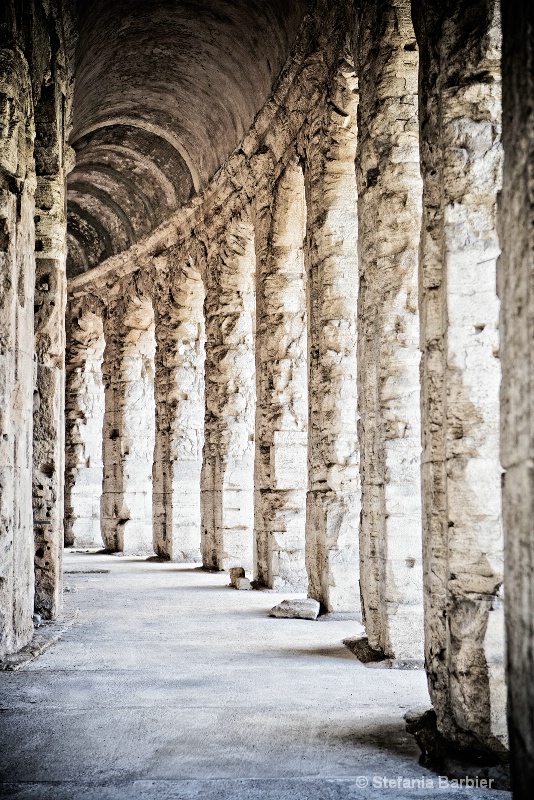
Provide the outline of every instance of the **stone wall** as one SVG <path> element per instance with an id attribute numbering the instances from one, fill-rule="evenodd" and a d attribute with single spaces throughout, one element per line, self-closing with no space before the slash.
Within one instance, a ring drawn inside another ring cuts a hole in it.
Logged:
<path id="1" fill-rule="evenodd" d="M 532 391 L 533 349 L 534 205 L 534 119 L 532 113 L 534 98 L 534 75 L 531 67 L 534 62 L 534 6 L 526 0 L 513 0 L 503 4 L 503 120 L 504 172 L 503 189 L 499 207 L 502 253 L 498 267 L 499 295 L 502 301 L 501 320 L 503 379 L 501 394 L 501 460 L 505 470 L 503 498 L 504 523 L 506 543 L 506 601 L 508 685 L 510 746 L 515 797 L 524 800 L 530 796 L 534 782 L 534 694 L 532 678 L 534 667 L 534 605 L 532 591 L 534 568 L 532 525 L 534 506 L 532 422 L 534 397 Z"/>

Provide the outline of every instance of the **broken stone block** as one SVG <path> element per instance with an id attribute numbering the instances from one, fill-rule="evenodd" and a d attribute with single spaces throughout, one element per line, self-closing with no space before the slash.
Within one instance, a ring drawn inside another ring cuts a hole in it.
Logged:
<path id="1" fill-rule="evenodd" d="M 233 567 L 229 569 L 230 579 L 230 584 L 236 588 L 238 588 L 238 582 L 240 578 L 245 578 L 245 569 L 242 567 Z"/>
<path id="2" fill-rule="evenodd" d="M 241 577 L 237 579 L 236 588 L 239 590 L 247 590 L 245 591 L 252 590 L 252 588 L 251 583 L 249 579 L 245 577 Z"/>
<path id="3" fill-rule="evenodd" d="M 383 651 L 374 649 L 370 647 L 367 637 L 358 637 L 354 638 L 348 638 L 343 640 L 343 644 L 364 664 L 368 665 L 383 662 L 385 658 Z"/>
<path id="4" fill-rule="evenodd" d="M 311 620 L 316 620 L 320 610 L 320 605 L 318 601 L 309 598 L 307 599 L 285 600 L 271 610 L 270 616 L 281 618 L 297 618 Z"/>

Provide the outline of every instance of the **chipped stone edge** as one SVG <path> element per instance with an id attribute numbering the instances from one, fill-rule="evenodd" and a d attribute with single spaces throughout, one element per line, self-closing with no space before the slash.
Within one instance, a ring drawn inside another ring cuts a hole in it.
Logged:
<path id="1" fill-rule="evenodd" d="M 42 628 L 36 630 L 31 641 L 19 651 L 6 656 L 0 661 L 0 672 L 14 672 L 22 669 L 41 655 L 60 640 L 66 631 L 72 626 L 79 616 L 79 610 L 77 607 L 74 611 L 62 616 L 59 620 L 51 622 L 44 622 Z"/>

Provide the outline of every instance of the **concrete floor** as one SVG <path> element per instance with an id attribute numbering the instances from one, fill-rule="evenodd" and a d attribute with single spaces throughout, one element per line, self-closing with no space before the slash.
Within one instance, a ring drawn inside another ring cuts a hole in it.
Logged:
<path id="1" fill-rule="evenodd" d="M 439 787 L 439 777 L 417 765 L 418 748 L 404 730 L 403 714 L 410 708 L 429 705 L 424 672 L 364 668 L 341 643 L 344 637 L 357 635 L 361 629 L 357 622 L 282 620 L 267 617 L 268 611 L 281 597 L 270 592 L 239 592 L 226 587 L 227 574 L 208 574 L 193 566 L 150 562 L 111 556 L 70 553 L 66 555 L 66 609 L 80 608 L 79 617 L 60 642 L 20 672 L 0 674 L 0 797 L 21 800 L 202 800 L 256 798 L 268 800 L 336 800 L 344 798 L 470 798 L 478 800 L 505 800 L 509 793 Z M 425 779 L 427 788 L 384 788 L 384 779 Z"/>

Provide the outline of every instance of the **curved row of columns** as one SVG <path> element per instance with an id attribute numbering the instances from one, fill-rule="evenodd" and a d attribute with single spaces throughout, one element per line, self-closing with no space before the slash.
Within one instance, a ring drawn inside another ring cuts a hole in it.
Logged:
<path id="1" fill-rule="evenodd" d="M 156 535 L 145 550 L 178 559 L 199 557 L 204 337 L 206 323 L 207 416 L 221 462 L 212 482 L 213 459 L 203 468 L 205 544 L 213 565 L 223 564 L 244 511 L 248 553 L 260 582 L 284 588 L 310 579 L 310 591 L 329 609 L 341 608 L 340 587 L 356 603 L 359 595 L 370 644 L 388 656 L 409 657 L 421 648 L 421 595 L 423 591 L 426 668 L 440 732 L 461 746 L 500 750 L 505 740 L 502 593 L 501 472 L 497 456 L 499 357 L 496 327 L 495 264 L 498 253 L 496 206 L 501 171 L 498 7 L 492 0 L 451 4 L 438 9 L 427 0 L 380 2 L 355 7 L 354 53 L 360 96 L 359 136 L 338 143 L 354 116 L 343 105 L 346 66 L 338 72 L 317 118 L 305 111 L 307 133 L 289 141 L 274 137 L 268 146 L 292 164 L 278 179 L 276 201 L 268 200 L 261 184 L 215 237 L 198 232 L 194 250 L 177 248 L 145 265 L 156 276 L 132 304 L 86 297 L 70 320 L 67 401 L 67 540 L 87 544 L 93 537 L 100 499 L 97 478 L 102 449 L 106 466 L 106 544 L 117 547 L 132 528 Z M 0 52 L 0 88 L 10 115 L 1 150 L 0 244 L 4 282 L 1 291 L 0 589 L 1 653 L 12 651 L 29 640 L 36 578 L 38 607 L 51 617 L 58 613 L 61 594 L 59 530 L 62 515 L 61 444 L 61 324 L 51 322 L 64 299 L 64 222 L 60 208 L 69 151 L 55 164 L 34 150 L 33 74 L 22 50 L 9 46 Z M 507 528 L 509 665 L 512 735 L 518 754 L 518 785 L 528 791 L 533 764 L 531 670 L 531 490 L 529 358 L 531 232 L 524 234 L 531 215 L 531 75 L 523 66 L 531 56 L 531 7 L 514 0 L 505 16 L 506 180 L 501 222 L 504 253 L 500 268 L 504 368 L 502 461 L 506 470 L 504 499 Z M 356 200 L 336 211 L 337 190 L 331 191 L 329 166 L 347 178 L 343 147 L 357 147 Z M 58 131 L 66 90 L 60 79 L 60 91 L 44 92 L 40 125 Z M 151 430 L 123 418 L 131 403 L 153 396 Z M 104 443 L 95 441 L 95 414 L 104 413 L 101 361 L 106 347 L 107 411 Z M 220 443 L 236 435 L 246 465 L 230 463 Z M 241 270 L 250 289 L 233 297 L 231 274 Z M 416 383 L 418 305 L 420 309 L 421 381 Z M 415 262 L 422 190 L 422 223 L 417 292 Z M 422 491 L 419 495 L 417 439 L 422 427 Z M 257 351 L 242 350 L 245 368 L 235 352 L 254 336 Z M 224 296 L 229 317 L 216 320 L 219 294 Z M 120 318 L 123 333 L 117 342 L 108 322 Z M 224 259 L 230 285 L 222 285 L 217 272 Z M 238 387 L 227 371 L 235 369 L 247 385 Z M 353 222 L 336 243 L 346 212 Z M 359 280 L 354 280 L 356 237 L 356 207 Z M 135 493 L 128 481 L 142 464 Z M 306 392 L 300 390 L 304 368 L 310 372 Z M 309 461 L 306 479 L 301 479 L 306 447 Z M 45 513 L 47 525 L 32 527 Z M 275 335 L 281 349 L 269 349 Z M 296 225 L 283 226 L 290 213 Z"/>
<path id="2" fill-rule="evenodd" d="M 106 311 L 111 336 L 123 343 L 134 340 L 122 327 L 143 304 L 154 308 L 156 427 L 153 491 L 153 532 L 145 521 L 145 550 L 179 560 L 201 558 L 206 569 L 246 568 L 261 587 L 307 591 L 327 611 L 361 614 L 371 648 L 395 662 L 425 661 L 439 732 L 459 746 L 502 753 L 506 747 L 502 609 L 502 537 L 499 502 L 497 301 L 495 292 L 496 204 L 501 168 L 497 17 L 488 13 L 476 21 L 487 26 L 478 51 L 463 59 L 464 39 L 428 38 L 429 13 L 424 2 L 412 17 L 407 3 L 383 1 L 359 13 L 353 39 L 355 67 L 346 53 L 294 143 L 287 149 L 275 182 L 259 184 L 253 198 L 234 195 L 223 215 L 195 227 L 184 242 L 156 257 L 143 272 L 119 282 L 120 313 Z M 104 451 L 118 452 L 104 463 L 104 496 L 115 497 L 116 465 L 133 446 L 115 418 L 104 426 Z M 135 518 L 136 489 L 121 488 L 110 514 L 127 537 Z M 119 366 L 106 362 L 105 381 L 110 396 L 121 382 Z M 140 545 L 107 537 L 107 547 L 138 550 Z"/>

